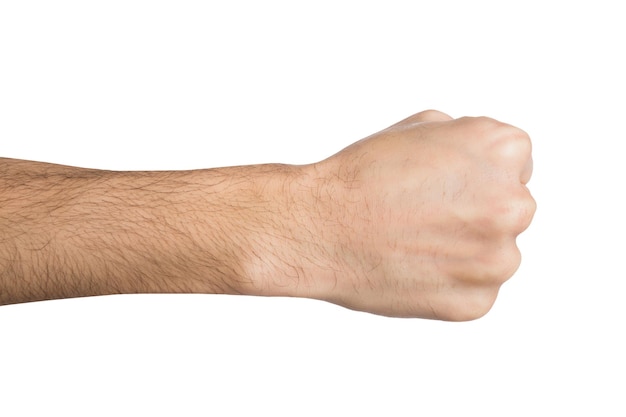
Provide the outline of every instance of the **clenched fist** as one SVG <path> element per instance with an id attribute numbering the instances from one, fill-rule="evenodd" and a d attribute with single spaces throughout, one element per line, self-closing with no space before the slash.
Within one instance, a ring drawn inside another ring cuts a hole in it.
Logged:
<path id="1" fill-rule="evenodd" d="M 501 284 L 513 274 L 521 260 L 514 238 L 529 225 L 536 206 L 526 186 L 532 171 L 530 139 L 523 131 L 488 118 L 455 118 L 427 110 L 356 143 L 322 162 L 303 166 L 273 164 L 186 171 L 114 172 L 0 158 L 0 304 L 85 296 L 126 293 L 218 293 L 310 297 L 377 314 L 455 320 L 475 319 L 490 310 Z"/>
<path id="2" fill-rule="evenodd" d="M 268 241 L 271 251 L 280 255 L 267 257 L 275 267 L 267 275 L 269 292 L 318 298 L 351 308 L 386 315 L 458 320 L 475 319 L 486 313 L 495 301 L 499 288 L 516 270 L 520 263 L 520 254 L 515 241 L 517 235 L 527 228 L 535 211 L 535 203 L 526 186 L 532 172 L 531 143 L 526 133 L 512 126 L 484 117 L 455 119 L 436 111 L 427 111 L 415 115 L 352 145 L 322 162 L 302 167 L 293 204 L 282 205 L 292 209 L 292 215 L 280 209 L 281 216 L 290 218 L 275 235 L 283 237 Z"/>

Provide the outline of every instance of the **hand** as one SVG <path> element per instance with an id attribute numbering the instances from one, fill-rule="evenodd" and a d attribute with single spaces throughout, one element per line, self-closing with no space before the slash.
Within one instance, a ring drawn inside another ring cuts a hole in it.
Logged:
<path id="1" fill-rule="evenodd" d="M 327 160 L 305 167 L 307 180 L 300 183 L 305 196 L 300 206 L 308 209 L 298 212 L 298 232 L 291 231 L 289 235 L 302 237 L 306 244 L 290 245 L 299 253 L 281 257 L 292 261 L 285 269 L 292 271 L 292 291 L 283 290 L 283 294 L 308 296 L 322 299 L 354 309 L 392 316 L 404 316 L 455 320 L 470 320 L 484 315 L 492 306 L 502 283 L 512 276 L 520 264 L 520 253 L 515 242 L 516 236 L 527 228 L 535 211 L 535 203 L 526 186 L 532 172 L 531 145 L 528 135 L 515 127 L 487 118 L 453 118 L 436 111 L 426 110 L 352 145 Z M 288 287 L 283 279 L 277 287 Z"/>

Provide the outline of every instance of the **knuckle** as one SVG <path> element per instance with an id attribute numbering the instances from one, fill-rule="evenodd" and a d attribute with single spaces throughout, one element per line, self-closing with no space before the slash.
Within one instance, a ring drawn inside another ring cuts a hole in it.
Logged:
<path id="1" fill-rule="evenodd" d="M 498 120 L 485 116 L 479 116 L 475 118 L 476 122 L 480 124 L 485 127 L 490 128 L 499 127 L 497 126 L 503 125 L 503 123 L 498 121 Z"/>
<path id="2" fill-rule="evenodd" d="M 416 114 L 418 115 L 428 119 L 440 118 L 446 116 L 444 113 L 434 109 L 428 109 Z"/>
<path id="3" fill-rule="evenodd" d="M 529 227 L 535 214 L 537 209 L 537 205 L 536 201 L 530 194 L 530 192 L 528 192 L 526 197 L 521 204 L 521 216 L 519 227 L 520 225 L 520 233 L 525 230 Z"/>
<path id="4" fill-rule="evenodd" d="M 492 232 L 498 234 L 513 234 L 517 235 L 527 229 L 531 222 L 536 210 L 536 202 L 527 190 L 514 198 L 504 200 L 500 200 L 492 205 L 491 215 L 487 218 L 488 229 Z"/>
<path id="5" fill-rule="evenodd" d="M 471 128 L 478 138 L 486 139 L 490 139 L 494 136 L 494 132 L 496 132 L 500 129 L 507 126 L 506 124 L 492 118 L 484 116 L 480 116 L 476 117 L 465 117 L 458 120 L 469 125 L 467 126 Z"/>
<path id="6" fill-rule="evenodd" d="M 401 126 L 412 125 L 417 123 L 421 123 L 443 121 L 448 121 L 453 119 L 450 116 L 440 111 L 432 109 L 428 109 L 415 114 L 392 126 Z"/>
<path id="7" fill-rule="evenodd" d="M 443 319 L 450 321 L 468 321 L 475 320 L 482 317 L 490 311 L 497 297 L 499 286 L 494 286 L 490 287 L 477 287 L 469 289 L 464 292 L 463 296 L 458 299 L 453 300 L 453 305 L 447 310 L 447 314 Z"/>
<path id="8" fill-rule="evenodd" d="M 500 123 L 495 119 L 485 116 L 479 116 L 473 117 L 469 116 L 465 116 L 465 117 L 460 118 L 460 120 L 464 120 L 477 126 L 488 127 Z"/>
<path id="9" fill-rule="evenodd" d="M 523 155 L 530 154 L 531 148 L 531 142 L 529 134 L 521 129 L 506 123 L 501 122 L 495 119 L 483 116 L 478 117 L 467 117 L 458 119 L 464 123 L 468 123 L 471 126 L 476 137 L 483 143 L 491 146 L 497 153 L 501 153 L 505 156 L 514 155 Z"/>
<path id="10" fill-rule="evenodd" d="M 477 319 L 488 313 L 495 302 L 500 286 L 514 274 L 521 262 L 521 254 L 514 243 L 507 249 L 496 250 L 478 260 L 474 267 L 473 279 L 462 278 L 464 290 L 458 295 L 450 299 L 450 304 L 446 310 L 448 315 L 445 320 L 456 321 L 468 321 Z"/>
<path id="11" fill-rule="evenodd" d="M 500 250 L 492 251 L 484 263 L 484 273 L 487 278 L 488 282 L 493 283 L 502 284 L 512 276 L 519 267 L 521 263 L 521 254 L 518 248 L 514 244 L 504 250 Z"/>
<path id="12" fill-rule="evenodd" d="M 520 159 L 525 160 L 529 158 L 532 152 L 532 146 L 530 138 L 527 133 L 515 127 L 508 125 L 502 127 L 493 137 L 493 148 L 495 155 L 501 159 L 508 160 L 512 159 L 516 160 Z"/>
<path id="13" fill-rule="evenodd" d="M 531 156 L 532 150 L 531 142 L 529 136 L 524 132 L 517 128 L 511 126 L 507 126 L 502 128 L 499 133 L 493 135 L 491 146 L 491 150 L 494 157 L 501 161 L 525 161 Z"/>
<path id="14" fill-rule="evenodd" d="M 470 130 L 466 131 L 470 132 L 476 146 L 480 147 L 481 151 L 486 149 L 488 154 L 496 160 L 504 162 L 515 161 L 516 163 L 527 160 L 531 156 L 532 150 L 532 144 L 529 135 L 524 131 L 516 127 L 488 117 L 481 116 L 479 117 L 459 119 L 462 124 Z"/>

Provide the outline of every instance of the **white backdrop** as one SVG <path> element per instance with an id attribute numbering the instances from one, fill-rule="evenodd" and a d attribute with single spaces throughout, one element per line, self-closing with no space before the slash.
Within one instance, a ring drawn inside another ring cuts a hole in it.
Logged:
<path id="1" fill-rule="evenodd" d="M 379 317 L 309 300 L 199 295 L 110 296 L 0 307 L 0 412 L 2 416 L 63 415 L 286 415 L 485 416 L 626 415 L 624 265 L 625 203 L 624 122 L 626 28 L 620 2 L 602 1 L 470 1 L 301 2 L 285 1 L 24 1 L 0 1 L 0 154 L 4 156 L 107 169 L 184 169 L 268 162 L 303 163 L 316 161 L 417 111 L 435 107 L 454 116 L 487 115 L 521 127 L 533 137 L 535 173 L 530 185 L 539 207 L 533 224 L 518 240 L 524 258 L 519 272 L 504 286 L 491 313 L 476 322 L 452 323 Z"/>

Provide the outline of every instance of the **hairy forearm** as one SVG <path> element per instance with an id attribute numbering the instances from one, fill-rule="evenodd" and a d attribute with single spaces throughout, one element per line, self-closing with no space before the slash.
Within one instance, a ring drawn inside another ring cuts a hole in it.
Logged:
<path id="1" fill-rule="evenodd" d="M 253 292 L 252 288 L 262 287 L 251 274 L 251 259 L 262 250 L 270 223 L 268 213 L 285 202 L 277 202 L 275 189 L 289 183 L 293 168 L 281 164 L 188 171 L 117 172 L 85 169 L 18 160 L 0 159 L 0 304 L 6 304 L 49 299 L 120 293 L 189 292 L 236 294 Z"/>
<path id="2" fill-rule="evenodd" d="M 489 118 L 453 118 L 440 112 L 426 110 L 351 145 L 324 161 L 304 166 L 261 165 L 190 171 L 150 172 L 117 172 L 83 169 L 31 162 L 0 159 L 0 304 L 104 294 L 170 292 L 296 296 L 321 299 L 352 308 L 386 315 L 461 320 L 478 318 L 489 310 L 503 282 L 515 272 L 521 257 L 514 238 L 527 228 L 537 207 L 526 185 L 532 173 L 531 142 L 526 132 Z"/>

